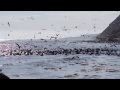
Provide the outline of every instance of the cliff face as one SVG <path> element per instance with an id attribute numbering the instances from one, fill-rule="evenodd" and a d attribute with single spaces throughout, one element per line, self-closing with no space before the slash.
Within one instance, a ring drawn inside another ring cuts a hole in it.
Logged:
<path id="1" fill-rule="evenodd" d="M 120 41 L 120 15 L 106 28 L 99 36 L 98 34 L 97 39 L 100 41 L 104 41 L 102 42 L 107 41 L 112 41 L 110 42 L 116 41 Z"/>

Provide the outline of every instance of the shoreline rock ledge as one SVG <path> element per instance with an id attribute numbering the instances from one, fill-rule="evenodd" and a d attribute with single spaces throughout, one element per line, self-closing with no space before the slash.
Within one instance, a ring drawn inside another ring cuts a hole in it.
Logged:
<path id="1" fill-rule="evenodd" d="M 10 78 L 1 72 L 3 70 L 0 69 L 0 79 L 10 79 Z"/>
<path id="2" fill-rule="evenodd" d="M 120 42 L 120 15 L 110 24 L 109 25 L 103 32 L 96 37 L 97 40 L 103 42 Z"/>

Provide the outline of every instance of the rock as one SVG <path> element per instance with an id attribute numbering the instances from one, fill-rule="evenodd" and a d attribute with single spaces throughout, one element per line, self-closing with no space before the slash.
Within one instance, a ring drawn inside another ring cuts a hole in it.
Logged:
<path id="1" fill-rule="evenodd" d="M 0 72 L 0 79 L 11 79 L 9 77 L 4 74 Z"/>
<path id="2" fill-rule="evenodd" d="M 120 14 L 106 29 L 99 35 L 97 37 L 98 41 L 102 41 L 102 42 L 104 41 L 107 42 L 105 41 L 110 42 L 116 42 L 120 41 Z"/>

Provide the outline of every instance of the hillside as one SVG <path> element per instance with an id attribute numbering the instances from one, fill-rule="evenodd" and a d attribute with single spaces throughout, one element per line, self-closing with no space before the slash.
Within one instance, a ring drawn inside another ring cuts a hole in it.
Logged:
<path id="1" fill-rule="evenodd" d="M 119 41 L 120 43 L 120 15 L 110 24 L 109 25 L 97 38 L 100 39 L 98 40 L 105 42 L 103 41 L 114 42 Z"/>

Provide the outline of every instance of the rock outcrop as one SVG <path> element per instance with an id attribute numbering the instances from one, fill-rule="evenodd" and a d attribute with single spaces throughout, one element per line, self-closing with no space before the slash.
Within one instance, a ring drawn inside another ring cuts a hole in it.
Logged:
<path id="1" fill-rule="evenodd" d="M 10 79 L 10 78 L 1 72 L 3 70 L 0 69 L 0 79 Z"/>
<path id="2" fill-rule="evenodd" d="M 97 39 L 98 41 L 107 42 L 120 42 L 120 14 L 106 29 L 99 35 L 98 34 Z"/>

